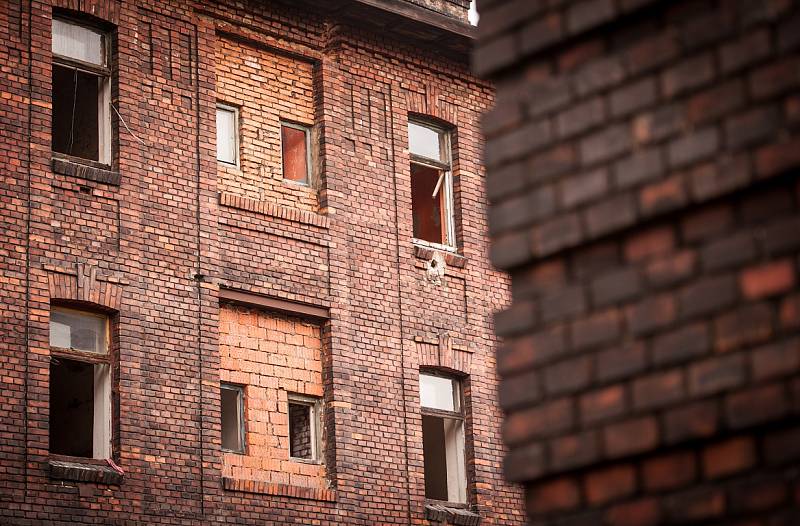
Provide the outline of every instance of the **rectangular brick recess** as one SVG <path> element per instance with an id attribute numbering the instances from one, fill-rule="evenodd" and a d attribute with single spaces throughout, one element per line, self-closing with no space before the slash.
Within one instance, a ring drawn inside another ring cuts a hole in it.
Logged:
<path id="1" fill-rule="evenodd" d="M 512 306 L 529 304 L 529 315 L 500 349 L 501 379 L 518 393 L 506 420 L 509 465 L 530 459 L 529 469 L 506 469 L 527 487 L 526 505 L 532 523 L 633 525 L 680 524 L 795 524 L 798 493 L 793 473 L 800 458 L 795 420 L 800 408 L 800 298 L 800 187 L 796 179 L 800 165 L 800 101 L 797 96 L 800 4 L 786 0 L 741 2 L 617 0 L 538 2 L 536 12 L 511 9 L 502 1 L 478 0 L 478 11 L 494 20 L 498 13 L 512 11 L 519 16 L 493 32 L 492 41 L 504 38 L 513 51 L 496 60 L 503 70 L 481 69 L 499 88 L 494 114 L 505 115 L 503 133 L 514 137 L 513 155 L 504 166 L 488 166 L 489 217 L 541 191 L 552 197 L 537 220 L 532 210 L 489 233 L 493 260 L 512 271 Z M 486 157 L 494 160 L 505 153 L 489 142 Z M 523 135 L 546 121 L 548 135 Z M 558 31 L 528 34 L 556 20 Z M 536 42 L 542 47 L 523 50 L 521 42 Z M 477 38 L 479 52 L 492 44 Z"/>
<path id="2" fill-rule="evenodd" d="M 468 52 L 474 31 L 466 22 L 468 0 L 402 0 L 385 3 L 405 14 L 348 1 L 263 2 L 150 0 L 8 0 L 0 8 L 0 305 L 0 525 L 129 524 L 192 526 L 219 524 L 419 525 L 427 523 L 419 375 L 421 367 L 458 378 L 463 389 L 467 489 L 463 512 L 446 514 L 451 523 L 524 525 L 524 489 L 505 481 L 492 314 L 510 305 L 509 279 L 492 267 L 488 258 L 481 116 L 494 103 L 495 87 L 470 72 Z M 48 338 L 51 302 L 109 314 L 112 357 L 112 397 L 112 464 L 96 459 L 60 459 L 48 454 L 50 348 Z M 59 14 L 108 32 L 111 72 L 111 163 L 104 165 L 52 154 L 52 17 Z M 408 130 L 409 115 L 434 123 L 450 133 L 456 250 L 414 243 Z M 320 459 L 311 461 L 289 459 L 288 396 L 319 398 Z M 284 180 L 280 122 L 309 126 L 311 181 L 307 186 Z M 244 453 L 222 452 L 220 381 L 243 387 Z M 216 162 L 216 104 L 238 109 L 238 165 Z M 431 260 L 445 263 L 441 282 L 428 268 Z M 536 193 L 536 204 L 547 203 L 546 190 Z M 262 298 L 260 307 L 241 298 Z M 569 166 L 568 154 L 554 157 Z"/>

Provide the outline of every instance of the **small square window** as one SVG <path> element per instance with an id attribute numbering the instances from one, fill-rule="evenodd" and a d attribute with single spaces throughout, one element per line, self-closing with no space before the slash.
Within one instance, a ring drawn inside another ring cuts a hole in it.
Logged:
<path id="1" fill-rule="evenodd" d="M 244 410 L 244 396 L 243 387 L 229 384 L 221 384 L 220 396 L 221 400 L 221 423 L 222 449 L 230 452 L 239 453 L 244 453 L 245 447 Z"/>
<path id="2" fill-rule="evenodd" d="M 308 127 L 302 126 L 297 124 L 281 122 L 281 131 L 282 168 L 284 179 L 295 182 L 308 185 L 311 179 L 310 144 L 310 131 Z"/>
<path id="3" fill-rule="evenodd" d="M 238 121 L 238 110 L 234 107 L 223 105 L 218 105 L 216 114 L 217 146 L 217 161 L 236 166 L 239 166 Z"/>
<path id="4" fill-rule="evenodd" d="M 314 461 L 319 460 L 320 439 L 319 434 L 319 399 L 304 397 L 297 395 L 290 395 L 288 405 L 290 458 Z"/>

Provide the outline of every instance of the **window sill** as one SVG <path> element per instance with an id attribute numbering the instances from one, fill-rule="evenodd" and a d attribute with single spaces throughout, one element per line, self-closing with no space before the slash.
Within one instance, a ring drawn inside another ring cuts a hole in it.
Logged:
<path id="1" fill-rule="evenodd" d="M 123 481 L 123 474 L 110 466 L 106 460 L 64 456 L 58 455 L 51 455 L 49 462 L 49 473 L 50 479 L 57 480 L 65 480 L 79 482 L 92 482 L 111 485 L 120 485 Z"/>
<path id="2" fill-rule="evenodd" d="M 258 494 L 290 497 L 307 500 L 312 500 L 330 502 L 336 502 L 336 491 L 329 489 L 310 488 L 283 484 L 272 483 L 261 481 L 247 480 L 228 477 L 223 477 L 222 481 L 224 490 Z"/>
<path id="3" fill-rule="evenodd" d="M 452 503 L 427 499 L 425 506 L 425 511 L 426 519 L 438 522 L 444 522 L 448 524 L 471 526 L 477 526 L 480 524 L 481 516 L 469 510 L 469 505 L 464 503 Z"/>
<path id="4" fill-rule="evenodd" d="M 435 247 L 421 244 L 416 240 L 413 241 L 413 248 L 414 256 L 420 259 L 427 261 L 431 259 L 436 252 L 442 253 L 445 259 L 445 263 L 449 266 L 457 268 L 464 268 L 466 265 L 467 259 L 463 256 L 455 252 L 455 248 L 443 247 Z"/>
<path id="5" fill-rule="evenodd" d="M 60 174 L 116 186 L 120 186 L 120 176 L 119 172 L 112 171 L 108 166 L 88 160 L 81 159 L 61 154 L 53 153 L 51 166 L 54 172 Z"/>

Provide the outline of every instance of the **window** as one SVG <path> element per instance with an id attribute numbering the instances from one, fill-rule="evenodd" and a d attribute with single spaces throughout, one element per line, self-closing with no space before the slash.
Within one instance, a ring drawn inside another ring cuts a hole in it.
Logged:
<path id="1" fill-rule="evenodd" d="M 427 124 L 410 121 L 408 130 L 411 164 L 410 168 L 412 196 L 413 235 L 416 240 L 452 248 L 455 246 L 455 230 L 453 218 L 453 203 L 452 176 L 450 156 L 450 140 L 447 132 Z"/>
<path id="2" fill-rule="evenodd" d="M 284 179 L 302 184 L 309 185 L 311 180 L 310 143 L 310 131 L 308 127 L 292 123 L 285 122 L 281 122 L 281 133 L 282 167 Z"/>
<path id="3" fill-rule="evenodd" d="M 466 476 L 464 446 L 464 417 L 460 382 L 451 378 L 430 374 L 420 373 L 420 399 L 422 418 L 425 489 L 426 498 L 437 500 L 462 503 L 466 501 Z"/>
<path id="4" fill-rule="evenodd" d="M 297 395 L 289 395 L 288 407 L 290 458 L 315 461 L 320 460 L 319 412 L 319 399 Z"/>
<path id="5" fill-rule="evenodd" d="M 111 71 L 109 65 L 109 42 L 106 34 L 64 19 L 54 18 L 52 22 L 52 151 L 105 164 L 110 164 L 111 154 L 111 131 L 110 108 Z"/>
<path id="6" fill-rule="evenodd" d="M 232 106 L 222 105 L 218 105 L 216 115 L 217 143 L 217 161 L 236 166 L 239 166 L 238 121 L 238 110 Z"/>
<path id="7" fill-rule="evenodd" d="M 111 456 L 111 358 L 109 350 L 108 317 L 94 313 L 51 306 L 50 321 L 50 343 L 51 353 L 50 376 L 50 453 L 73 456 L 103 459 Z"/>
<path id="8" fill-rule="evenodd" d="M 244 412 L 244 396 L 243 387 L 229 384 L 221 384 L 220 394 L 221 404 L 221 423 L 222 449 L 230 452 L 239 453 L 244 453 L 245 447 Z"/>

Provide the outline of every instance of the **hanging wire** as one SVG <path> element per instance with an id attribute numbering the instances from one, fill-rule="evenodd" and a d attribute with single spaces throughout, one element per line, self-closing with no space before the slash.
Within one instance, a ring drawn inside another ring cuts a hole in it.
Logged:
<path id="1" fill-rule="evenodd" d="M 141 139 L 135 134 L 132 131 L 128 125 L 125 120 L 121 115 L 119 111 L 113 103 L 109 103 L 109 104 L 115 112 L 122 123 L 131 136 L 144 146 L 147 146 L 146 142 Z"/>

